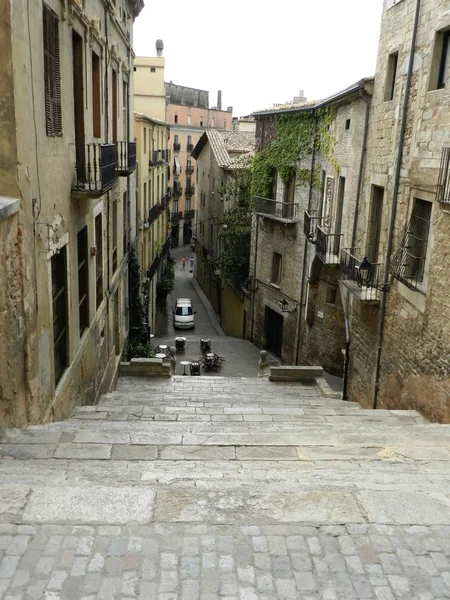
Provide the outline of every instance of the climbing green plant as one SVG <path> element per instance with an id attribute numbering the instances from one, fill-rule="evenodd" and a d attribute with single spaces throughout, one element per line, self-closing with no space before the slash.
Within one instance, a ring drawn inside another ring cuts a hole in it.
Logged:
<path id="1" fill-rule="evenodd" d="M 336 108 L 332 106 L 314 111 L 307 111 L 280 115 L 276 124 L 277 131 L 276 140 L 254 156 L 252 167 L 252 173 L 251 196 L 270 197 L 274 174 L 276 171 L 286 185 L 295 174 L 297 185 L 309 185 L 310 179 L 310 169 L 297 169 L 297 162 L 311 155 L 315 144 L 316 151 L 321 151 L 338 172 L 338 166 L 333 156 L 333 148 L 336 141 L 329 131 L 336 114 Z M 320 181 L 318 174 L 313 172 L 313 185 L 317 187 Z"/>
<path id="2" fill-rule="evenodd" d="M 158 304 L 162 307 L 164 306 L 168 294 L 172 292 L 174 288 L 175 284 L 175 261 L 169 257 L 166 268 L 161 278 L 158 282 L 156 288 L 156 299 Z"/>
<path id="3" fill-rule="evenodd" d="M 145 342 L 147 335 L 147 325 L 144 305 L 141 292 L 141 270 L 138 252 L 135 246 L 131 245 L 129 249 L 128 258 L 128 270 L 129 274 L 128 279 L 130 322 L 130 336 L 136 343 Z"/>
<path id="4" fill-rule="evenodd" d="M 241 293 L 243 287 L 247 287 L 249 274 L 250 249 L 251 241 L 251 197 L 250 193 L 251 185 L 251 170 L 242 170 L 224 186 L 222 193 L 231 201 L 231 206 L 224 214 L 219 223 L 219 237 L 222 241 L 223 248 L 215 262 L 215 267 L 219 268 L 222 276 L 237 292 Z"/>

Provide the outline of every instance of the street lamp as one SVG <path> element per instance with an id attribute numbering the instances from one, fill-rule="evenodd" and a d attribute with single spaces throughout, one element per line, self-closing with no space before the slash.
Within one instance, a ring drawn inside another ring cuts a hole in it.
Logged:
<path id="1" fill-rule="evenodd" d="M 362 261 L 359 266 L 359 272 L 358 274 L 361 285 L 366 286 L 371 283 L 372 278 L 373 270 L 373 265 L 369 262 L 367 257 L 364 257 Z"/>
<path id="2" fill-rule="evenodd" d="M 285 297 L 283 300 L 278 303 L 281 311 L 284 313 L 290 313 L 294 312 L 297 308 L 297 302 L 295 302 L 294 306 L 295 307 L 290 310 L 289 309 L 289 304 Z"/>

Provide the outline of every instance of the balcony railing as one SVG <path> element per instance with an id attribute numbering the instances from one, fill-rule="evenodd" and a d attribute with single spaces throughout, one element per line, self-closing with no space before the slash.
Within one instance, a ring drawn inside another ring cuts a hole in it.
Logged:
<path id="1" fill-rule="evenodd" d="M 190 196 L 194 195 L 195 191 L 195 186 L 193 185 L 189 186 L 187 186 L 185 190 L 185 194 L 186 196 Z"/>
<path id="2" fill-rule="evenodd" d="M 165 241 L 162 248 L 162 256 L 165 257 L 169 251 L 170 250 L 170 246 L 171 240 L 170 235 Z"/>
<path id="3" fill-rule="evenodd" d="M 344 249 L 341 251 L 340 270 L 340 280 L 352 293 L 362 301 L 373 302 L 379 302 L 381 295 L 381 291 L 383 288 L 383 263 L 374 263 L 370 265 L 370 269 L 361 269 L 362 258 L 356 256 L 360 254 L 358 249 Z"/>
<path id="4" fill-rule="evenodd" d="M 195 216 L 195 210 L 186 210 L 184 214 L 184 217 L 185 221 L 188 220 L 192 220 Z"/>
<path id="5" fill-rule="evenodd" d="M 340 264 L 340 246 L 342 237 L 342 233 L 330 233 L 320 226 L 317 229 L 317 243 L 316 250 L 317 254 L 324 264 Z"/>
<path id="6" fill-rule="evenodd" d="M 149 166 L 153 166 L 151 167 L 157 166 L 158 162 L 159 151 L 152 151 L 150 155 L 149 164 Z"/>
<path id="7" fill-rule="evenodd" d="M 179 143 L 174 143 L 173 148 L 174 152 L 179 152 L 181 149 L 181 144 Z"/>
<path id="8" fill-rule="evenodd" d="M 183 215 L 183 213 L 181 212 L 176 212 L 171 214 L 171 219 L 172 223 L 177 223 L 182 219 Z"/>
<path id="9" fill-rule="evenodd" d="M 157 218 L 158 216 L 158 205 L 155 204 L 150 208 L 149 213 L 148 220 L 150 226 Z"/>
<path id="10" fill-rule="evenodd" d="M 187 151 L 190 152 L 193 150 L 194 146 L 193 144 L 187 144 Z"/>
<path id="11" fill-rule="evenodd" d="M 182 187 L 180 186 L 174 186 L 172 193 L 172 194 L 173 197 L 177 197 L 181 196 L 182 192 Z"/>
<path id="12" fill-rule="evenodd" d="M 317 211 L 313 210 L 305 211 L 304 216 L 304 232 L 306 236 L 310 242 L 315 243 L 317 236 L 317 230 L 318 226 L 322 220 Z"/>
<path id="13" fill-rule="evenodd" d="M 164 149 L 160 151 L 161 153 L 161 160 L 165 162 L 170 162 L 171 158 L 171 150 L 169 149 Z"/>
<path id="14" fill-rule="evenodd" d="M 163 209 L 167 208 L 169 206 L 171 198 L 171 192 L 169 191 L 161 198 L 161 202 Z"/>
<path id="15" fill-rule="evenodd" d="M 194 173 L 194 169 L 193 165 L 189 164 L 187 164 L 185 168 L 185 170 L 186 174 L 190 174 Z"/>
<path id="16" fill-rule="evenodd" d="M 99 196 L 103 194 L 115 184 L 116 180 L 116 149 L 114 144 L 87 144 L 84 148 L 84 155 L 76 157 L 78 161 L 75 165 L 75 169 L 74 180 L 72 186 L 72 191 L 84 195 Z"/>
<path id="17" fill-rule="evenodd" d="M 259 197 L 255 197 L 255 205 L 254 212 L 267 217 L 287 223 L 293 223 L 297 221 L 298 204 L 280 202 L 270 199 Z"/>
<path id="18" fill-rule="evenodd" d="M 128 175 L 133 172 L 136 168 L 136 142 L 122 141 L 124 142 L 117 142 L 116 147 L 116 155 L 117 161 L 116 170 L 119 175 Z"/>

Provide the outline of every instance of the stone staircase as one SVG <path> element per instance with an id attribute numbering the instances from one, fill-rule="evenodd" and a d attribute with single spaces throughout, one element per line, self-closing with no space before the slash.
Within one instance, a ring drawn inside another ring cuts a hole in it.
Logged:
<path id="1" fill-rule="evenodd" d="M 314 385 L 272 383 L 264 379 L 178 376 L 166 380 L 120 378 L 117 391 L 103 396 L 98 406 L 80 407 L 64 422 L 6 431 L 0 441 L 0 599 L 5 600 L 217 600 L 393 600 L 397 598 L 424 600 L 450 598 L 450 427 L 430 424 L 414 411 L 364 411 L 356 405 L 324 397 Z"/>
<path id="2" fill-rule="evenodd" d="M 0 444 L 0 479 L 10 485 L 13 502 L 2 511 L 4 519 L 45 522 L 175 522 L 244 523 L 256 521 L 332 524 L 344 522 L 417 523 L 450 521 L 450 505 L 448 501 L 450 448 L 449 427 L 429 424 L 415 411 L 362 410 L 355 404 L 322 397 L 315 385 L 271 383 L 264 379 L 178 376 L 168 380 L 120 378 L 117 391 L 103 396 L 97 406 L 77 407 L 70 420 L 6 432 Z M 117 511 L 117 494 L 124 499 L 125 507 Z M 147 507 L 141 514 L 136 506 Z M 99 498 L 94 498 L 93 485 Z"/>

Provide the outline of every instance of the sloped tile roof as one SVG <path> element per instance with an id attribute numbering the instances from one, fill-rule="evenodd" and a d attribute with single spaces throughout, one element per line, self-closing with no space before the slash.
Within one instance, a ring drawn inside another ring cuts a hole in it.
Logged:
<path id="1" fill-rule="evenodd" d="M 235 167 L 231 166 L 239 159 L 243 155 L 253 155 L 255 146 L 255 142 L 254 135 L 243 132 L 237 132 L 212 129 L 208 129 L 206 132 L 207 137 L 210 144 L 218 165 L 222 168 L 243 168 L 243 164 L 241 167 Z M 229 154 L 239 154 L 239 157 L 233 157 Z"/>

